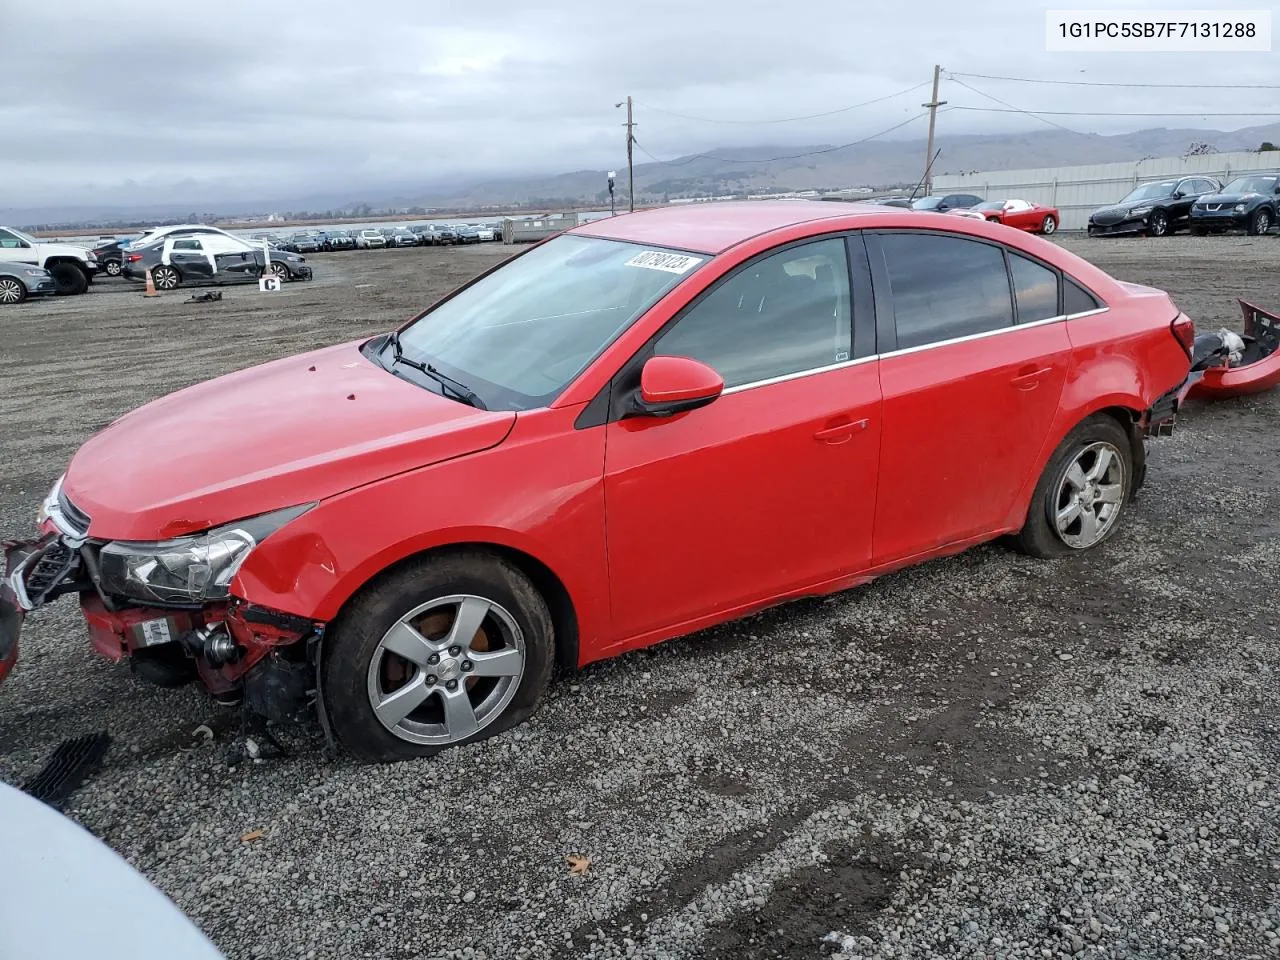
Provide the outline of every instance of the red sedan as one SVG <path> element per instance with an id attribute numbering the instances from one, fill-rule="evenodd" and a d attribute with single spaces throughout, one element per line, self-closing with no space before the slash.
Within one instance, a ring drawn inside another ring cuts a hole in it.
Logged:
<path id="1" fill-rule="evenodd" d="M 595 221 L 538 244 L 455 291 L 395 332 L 268 363 L 182 390 L 124 416 L 85 443 L 43 504 L 40 539 L 9 546 L 0 649 L 15 642 L 22 613 L 62 593 L 77 592 L 95 649 L 165 684 L 197 679 L 214 694 L 272 718 L 303 717 L 314 701 L 326 730 L 364 760 L 403 759 L 494 734 L 530 715 L 557 664 L 577 667 L 796 598 L 844 590 L 893 570 L 1008 534 L 1038 557 L 1078 555 L 1110 538 L 1145 474 L 1144 437 L 1167 432 L 1188 386 L 1194 327 L 1163 292 L 1120 282 L 1053 243 L 945 214 L 793 201 L 674 207 Z"/>
<path id="2" fill-rule="evenodd" d="M 985 201 L 963 211 L 955 211 L 956 214 L 985 219 L 1030 232 L 1048 235 L 1055 233 L 1061 220 L 1057 207 L 1044 206 L 1019 199 Z"/>

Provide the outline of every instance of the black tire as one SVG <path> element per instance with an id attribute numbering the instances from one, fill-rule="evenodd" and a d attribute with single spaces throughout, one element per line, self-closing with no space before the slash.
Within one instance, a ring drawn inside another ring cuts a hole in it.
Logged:
<path id="1" fill-rule="evenodd" d="M 1024 526 L 1015 537 L 1015 543 L 1022 552 L 1044 559 L 1053 559 L 1081 553 L 1098 546 L 1113 535 L 1133 494 L 1135 478 L 1134 457 L 1129 433 L 1113 418 L 1103 413 L 1087 419 L 1075 427 L 1063 440 L 1048 462 L 1034 490 Z M 1071 546 L 1060 536 L 1054 519 L 1059 507 L 1058 498 L 1066 474 L 1071 465 L 1094 444 L 1108 444 L 1119 453 L 1123 468 L 1122 499 L 1100 538 L 1086 546 Z"/>
<path id="2" fill-rule="evenodd" d="M 1057 226 L 1057 221 L 1055 217 L 1051 215 L 1046 215 L 1043 220 L 1041 226 L 1041 233 L 1045 235 L 1051 235 L 1056 232 Z"/>
<path id="3" fill-rule="evenodd" d="M 6 306 L 15 305 L 24 301 L 27 297 L 27 289 L 21 281 L 14 277 L 0 276 L 0 306 Z"/>
<path id="4" fill-rule="evenodd" d="M 152 268 L 152 279 L 157 290 L 163 290 L 167 291 L 175 289 L 181 284 L 182 278 L 179 272 L 170 265 L 161 264 Z"/>
<path id="5" fill-rule="evenodd" d="M 289 268 L 285 263 L 273 260 L 271 263 L 271 272 L 283 283 L 289 282 L 292 278 Z"/>
<path id="6" fill-rule="evenodd" d="M 1171 226 L 1168 215 L 1164 210 L 1157 209 L 1148 216 L 1146 231 L 1147 235 L 1153 237 L 1161 237 L 1172 234 Z"/>
<path id="7" fill-rule="evenodd" d="M 116 259 L 109 259 L 103 262 L 103 269 L 108 276 L 115 277 L 121 275 L 122 266 L 121 261 Z"/>
<path id="8" fill-rule="evenodd" d="M 1262 235 L 1268 233 L 1274 222 L 1274 218 L 1270 209 L 1264 206 L 1255 211 L 1249 220 L 1248 231 L 1249 235 Z"/>
<path id="9" fill-rule="evenodd" d="M 1201 237 L 1205 237 L 1208 233 L 1207 229 L 1203 227 L 1194 226 L 1191 228 L 1191 232 L 1194 236 Z"/>
<path id="10" fill-rule="evenodd" d="M 53 264 L 47 268 L 55 281 L 57 295 L 78 295 L 87 292 L 89 280 L 84 271 L 74 264 L 67 262 Z"/>
<path id="11" fill-rule="evenodd" d="M 554 630 L 547 604 L 522 571 L 496 555 L 477 549 L 440 555 L 405 564 L 367 586 L 350 601 L 328 630 L 321 658 L 320 683 L 324 706 L 335 736 L 352 756 L 366 763 L 390 762 L 430 756 L 450 747 L 491 737 L 524 721 L 535 710 L 547 686 L 554 663 Z M 405 615 L 426 602 L 455 595 L 476 595 L 501 605 L 511 615 L 523 635 L 525 647 L 524 669 L 513 696 L 502 711 L 469 736 L 447 745 L 431 745 L 411 742 L 392 733 L 378 718 L 370 701 L 369 669 L 384 635 Z"/>

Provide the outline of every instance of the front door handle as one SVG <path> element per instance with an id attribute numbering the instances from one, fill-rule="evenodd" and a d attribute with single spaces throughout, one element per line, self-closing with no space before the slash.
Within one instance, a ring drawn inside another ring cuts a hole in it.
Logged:
<path id="1" fill-rule="evenodd" d="M 858 420 L 847 420 L 820 430 L 814 434 L 814 438 L 819 441 L 830 444 L 840 444 L 849 440 L 857 433 L 865 429 L 869 423 L 866 418 Z"/>
<path id="2" fill-rule="evenodd" d="M 1045 367 L 1021 374 L 1015 377 L 1011 380 L 1012 385 L 1020 390 L 1029 390 L 1034 389 L 1045 376 L 1052 372 L 1051 368 Z"/>

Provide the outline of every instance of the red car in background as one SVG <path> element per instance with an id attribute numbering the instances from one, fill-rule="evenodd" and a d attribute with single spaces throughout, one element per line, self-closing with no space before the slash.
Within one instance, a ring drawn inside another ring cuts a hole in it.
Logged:
<path id="1" fill-rule="evenodd" d="M 1162 291 L 1124 283 L 1050 242 L 946 214 L 792 200 L 664 208 L 594 221 L 542 242 L 482 274 L 394 332 L 267 363 L 179 391 L 127 414 L 84 443 L 43 504 L 38 539 L 9 544 L 0 602 L 0 659 L 13 648 L 24 612 L 65 593 L 78 594 L 94 648 L 166 684 L 198 679 L 211 693 L 273 718 L 303 717 L 314 703 L 322 723 L 357 757 L 375 762 L 428 754 L 509 728 L 535 709 L 556 663 L 578 667 L 793 599 L 829 593 L 1007 534 L 1040 558 L 1082 554 L 1111 536 L 1145 473 L 1144 438 L 1168 431 L 1189 385 L 1194 325 Z"/>
<path id="2" fill-rule="evenodd" d="M 1060 216 L 1057 207 L 1043 206 L 1019 199 L 985 201 L 965 210 L 954 211 L 955 215 L 979 218 L 1035 233 L 1047 235 L 1053 234 L 1059 226 Z"/>

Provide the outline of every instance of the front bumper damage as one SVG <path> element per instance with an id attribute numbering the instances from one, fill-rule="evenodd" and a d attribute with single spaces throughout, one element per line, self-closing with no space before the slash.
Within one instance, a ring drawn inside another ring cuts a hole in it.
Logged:
<path id="1" fill-rule="evenodd" d="M 300 722 L 315 714 L 317 651 L 324 624 L 258 606 L 234 596 L 226 601 L 200 606 L 150 606 L 103 593 L 98 582 L 96 555 L 102 544 L 70 537 L 48 524 L 37 539 L 3 542 L 4 573 L 0 583 L 0 683 L 17 661 L 20 634 L 26 614 L 66 594 L 77 593 L 92 648 L 115 663 L 128 660 L 136 673 L 163 686 L 177 686 L 197 679 L 213 696 L 225 702 L 242 702 L 252 712 L 279 723 Z"/>

